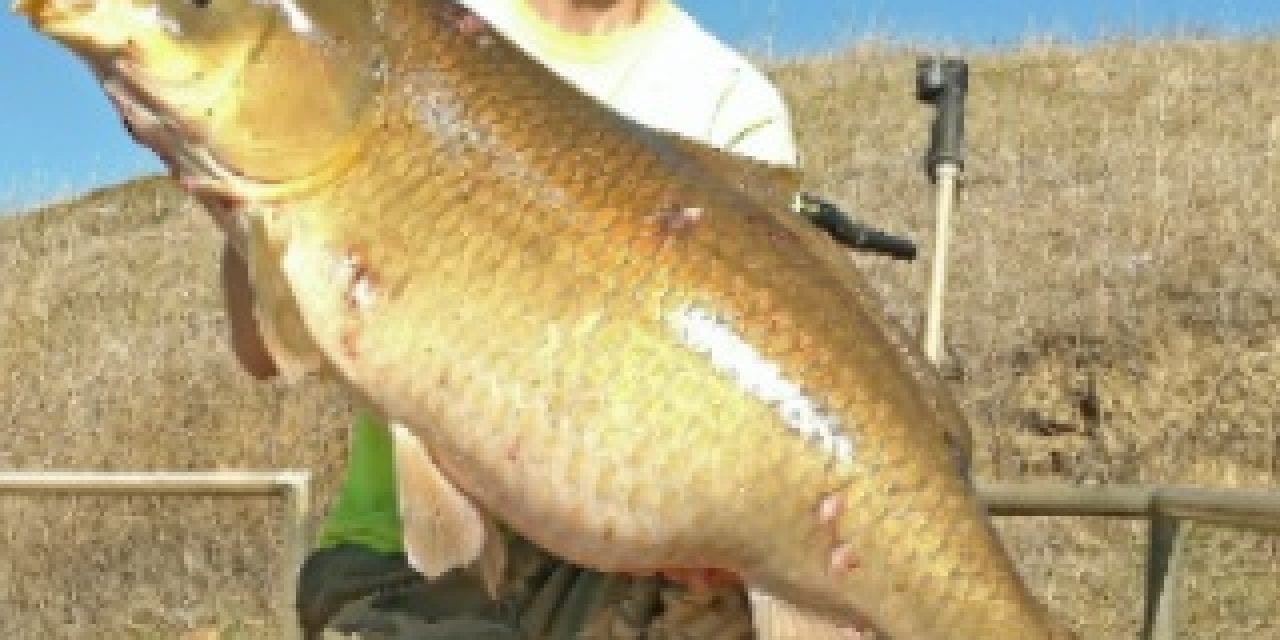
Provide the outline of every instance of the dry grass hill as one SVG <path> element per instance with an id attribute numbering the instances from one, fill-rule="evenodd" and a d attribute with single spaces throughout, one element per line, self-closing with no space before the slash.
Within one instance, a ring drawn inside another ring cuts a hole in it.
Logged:
<path id="1" fill-rule="evenodd" d="M 992 479 L 1050 479 L 1073 483 L 1143 482 L 1275 488 L 1280 477 L 1280 61 L 1280 40 L 1175 39 L 1077 48 L 1044 44 L 973 57 L 970 166 L 957 221 L 946 372 L 974 422 L 979 476 Z M 210 222 L 164 179 L 143 179 L 0 221 L 0 309 L 0 469 L 189 469 L 306 467 L 318 474 L 317 508 L 333 490 L 344 455 L 350 399 L 330 383 L 313 382 L 296 389 L 255 383 L 238 369 L 228 350 L 215 280 L 217 238 Z M 216 627 L 231 637 L 271 637 L 265 589 L 272 583 L 279 533 L 266 500 L 0 497 L 0 636 L 8 638 L 172 637 L 186 629 Z M 930 190 L 918 166 L 929 112 L 912 99 L 912 52 L 869 43 L 831 56 L 779 63 L 771 69 L 792 102 L 811 186 L 887 228 L 930 241 Z M 1000 524 L 1037 591 L 1090 639 L 1133 638 L 1140 618 L 1142 524 L 1121 522 L 1041 519 Z M 1185 622 L 1187 638 L 1280 639 L 1280 555 L 1275 538 L 1200 528 L 1192 541 Z M 920 319 L 927 267 L 859 257 L 897 316 L 914 328 Z"/>

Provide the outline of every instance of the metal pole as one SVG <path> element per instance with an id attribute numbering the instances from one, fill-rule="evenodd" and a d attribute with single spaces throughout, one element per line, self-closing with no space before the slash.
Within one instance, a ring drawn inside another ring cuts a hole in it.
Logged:
<path id="1" fill-rule="evenodd" d="M 952 211 L 954 207 L 958 177 L 964 166 L 965 149 L 964 136 L 964 104 L 968 88 L 968 66 L 963 60 L 955 59 L 927 58 L 917 62 L 917 99 L 936 107 L 936 115 L 931 128 L 929 150 L 924 162 L 929 176 L 937 185 L 935 238 L 930 289 L 923 343 L 925 354 L 935 365 L 940 362 L 943 346 L 943 309 Z"/>
<path id="2" fill-rule="evenodd" d="M 926 355 L 935 365 L 940 362 L 943 340 L 943 310 L 950 231 L 950 220 L 954 203 L 955 183 L 960 167 L 950 163 L 940 165 L 937 169 L 937 178 L 936 219 L 934 252 L 932 258 L 932 271 L 926 321 L 924 348 Z"/>
<path id="3" fill-rule="evenodd" d="M 249 496 L 275 496 L 301 486 L 305 487 L 309 473 L 301 471 L 282 471 L 262 472 L 240 471 L 185 472 L 15 471 L 0 473 L 0 494 L 153 495 L 210 496 L 240 495 Z"/>
<path id="4" fill-rule="evenodd" d="M 1146 596 L 1144 622 L 1141 637 L 1145 640 L 1172 640 L 1176 637 L 1179 601 L 1179 576 L 1185 542 L 1191 523 L 1164 516 L 1156 516 L 1150 523 L 1146 577 Z"/>

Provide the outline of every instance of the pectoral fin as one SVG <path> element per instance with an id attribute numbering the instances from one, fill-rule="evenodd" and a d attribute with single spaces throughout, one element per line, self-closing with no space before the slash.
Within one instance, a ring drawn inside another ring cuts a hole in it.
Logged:
<path id="1" fill-rule="evenodd" d="M 753 588 L 748 590 L 753 624 L 758 640 L 859 640 L 872 636 L 851 626 L 836 624 L 813 613 L 800 609 L 761 590 Z"/>
<path id="2" fill-rule="evenodd" d="M 279 372 L 281 379 L 287 383 L 296 383 L 306 375 L 324 370 L 327 366 L 325 359 L 302 318 L 286 275 L 282 272 L 279 250 L 267 235 L 265 214 L 261 212 L 251 218 L 244 252 L 250 282 L 244 284 L 252 290 L 253 313 L 262 342 Z"/>
<path id="3" fill-rule="evenodd" d="M 428 578 L 435 578 L 452 569 L 467 567 L 477 560 L 493 553 L 485 547 L 500 544 L 500 540 L 488 543 L 490 526 L 473 502 L 448 480 L 433 462 L 421 440 L 401 424 L 393 424 L 392 429 L 395 446 L 395 459 L 405 548 L 410 564 Z"/>
<path id="4" fill-rule="evenodd" d="M 490 518 L 485 518 L 485 540 L 479 560 L 474 566 L 483 581 L 489 596 L 495 600 L 498 599 L 505 576 L 507 561 L 507 547 L 506 540 L 494 521 Z"/>
<path id="5" fill-rule="evenodd" d="M 310 374 L 323 371 L 326 365 L 318 350 L 300 348 L 301 341 L 295 327 L 290 323 L 277 321 L 278 316 L 259 306 L 255 314 L 259 334 L 263 344 L 279 374 L 280 379 L 287 384 L 295 384 Z"/>

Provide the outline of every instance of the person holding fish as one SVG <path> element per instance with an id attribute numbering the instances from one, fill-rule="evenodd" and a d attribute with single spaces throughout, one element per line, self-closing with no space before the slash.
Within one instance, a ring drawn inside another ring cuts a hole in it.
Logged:
<path id="1" fill-rule="evenodd" d="M 749 591 L 759 627 L 797 638 L 849 637 L 838 625 L 861 625 L 904 640 L 1057 640 L 1071 635 L 1030 592 L 992 525 L 968 475 L 968 433 L 954 400 L 838 244 L 784 210 L 794 188 L 794 148 L 775 89 L 666 2 L 394 0 L 18 0 L 15 10 L 88 63 L 136 139 L 154 150 L 227 232 L 226 289 L 238 351 L 254 374 L 293 380 L 312 371 L 333 374 L 380 412 L 358 421 L 349 480 L 300 579 L 299 615 L 310 637 L 319 636 L 333 605 L 413 578 L 407 563 L 429 578 L 416 599 L 436 608 L 419 638 L 578 637 L 619 592 L 617 580 L 643 585 L 655 573 L 689 586 L 731 579 L 739 597 Z M 752 627 L 714 623 L 698 633 L 749 635 Z M 788 608 L 819 623 L 782 625 Z M 533 571 L 519 557 L 535 546 Z"/>

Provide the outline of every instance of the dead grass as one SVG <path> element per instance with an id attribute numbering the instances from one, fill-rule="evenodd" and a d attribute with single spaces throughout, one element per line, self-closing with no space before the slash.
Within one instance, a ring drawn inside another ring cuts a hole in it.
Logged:
<path id="1" fill-rule="evenodd" d="M 978 471 L 983 478 L 1275 487 L 1280 473 L 1280 232 L 1276 232 L 1280 154 L 1280 41 L 1181 40 L 1073 48 L 1037 45 L 973 58 L 969 171 L 958 219 L 948 317 L 948 374 L 976 425 Z M 215 277 L 216 236 L 209 222 L 162 180 L 143 180 L 0 223 L 0 256 L 9 282 L 0 292 L 0 377 L 0 469 L 158 469 L 309 467 L 319 476 L 318 505 L 333 487 L 343 458 L 350 403 L 343 391 L 319 382 L 290 390 L 254 383 L 237 369 L 226 347 Z M 104 637 L 236 625 L 246 637 L 268 637 L 266 603 L 275 540 L 265 502 L 0 498 L 5 549 L 0 566 L 0 635 L 13 638 Z M 930 243 L 930 192 L 918 167 L 928 113 L 912 99 L 912 52 L 867 44 L 833 56 L 780 64 L 775 75 L 791 99 L 812 186 L 879 224 Z M 1140 615 L 1142 525 L 1125 522 L 1029 520 L 1001 524 L 1038 591 L 1090 638 L 1133 637 Z M 1280 638 L 1276 540 L 1232 531 L 1200 530 L 1192 546 L 1187 638 Z M 927 281 L 927 268 L 859 257 L 898 316 L 916 326 Z"/>

